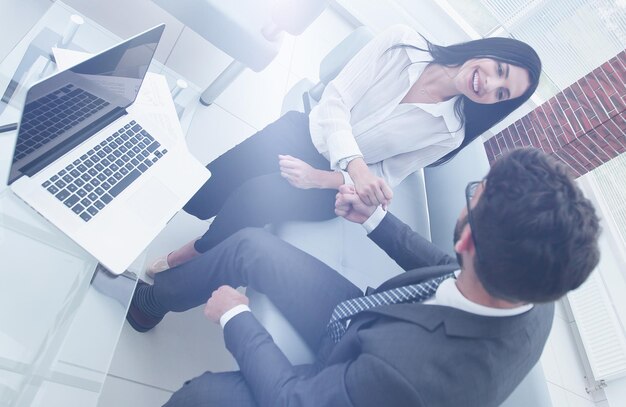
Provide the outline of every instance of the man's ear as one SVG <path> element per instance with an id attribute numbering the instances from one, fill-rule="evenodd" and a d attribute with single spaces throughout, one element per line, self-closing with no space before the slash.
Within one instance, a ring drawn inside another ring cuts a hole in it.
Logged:
<path id="1" fill-rule="evenodd" d="M 458 241 L 456 243 L 454 248 L 456 252 L 460 254 L 464 252 L 473 254 L 475 248 L 474 243 L 471 232 L 471 228 L 468 222 L 465 226 Z"/>

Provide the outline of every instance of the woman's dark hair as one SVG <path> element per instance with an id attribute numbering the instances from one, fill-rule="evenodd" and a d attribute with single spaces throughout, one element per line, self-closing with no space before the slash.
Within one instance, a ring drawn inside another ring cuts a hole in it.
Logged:
<path id="1" fill-rule="evenodd" d="M 524 42 L 511 38 L 493 37 L 475 40 L 448 46 L 440 46 L 432 43 L 424 38 L 428 46 L 428 51 L 431 55 L 433 63 L 448 66 L 458 66 L 470 59 L 479 58 L 488 58 L 520 67 L 526 69 L 529 74 L 530 86 L 520 97 L 492 104 L 479 104 L 462 95 L 457 100 L 454 107 L 457 117 L 463 122 L 465 129 L 465 135 L 461 145 L 432 164 L 434 166 L 442 164 L 450 160 L 463 148 L 484 132 L 500 121 L 531 97 L 538 85 L 541 68 L 541 61 L 534 49 Z M 409 47 L 424 50 L 411 45 L 400 45 L 400 47 Z"/>

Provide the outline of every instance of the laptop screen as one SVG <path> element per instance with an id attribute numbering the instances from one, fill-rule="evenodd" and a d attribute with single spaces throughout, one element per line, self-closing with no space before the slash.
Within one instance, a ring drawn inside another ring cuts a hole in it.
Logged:
<path id="1" fill-rule="evenodd" d="M 58 73 L 34 85 L 28 90 L 20 124 L 9 179 L 9 184 L 23 175 L 33 175 L 125 113 L 125 109 L 134 102 L 164 29 L 163 24 L 113 47 L 67 70 Z"/>

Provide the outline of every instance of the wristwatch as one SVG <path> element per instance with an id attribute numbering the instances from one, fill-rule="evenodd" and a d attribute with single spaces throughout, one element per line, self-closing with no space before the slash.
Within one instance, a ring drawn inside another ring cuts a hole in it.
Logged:
<path id="1" fill-rule="evenodd" d="M 357 158 L 361 158 L 363 156 L 358 155 L 354 155 L 354 156 L 347 157 L 339 160 L 338 163 L 340 169 L 344 171 L 347 171 L 347 168 L 350 162 L 355 159 Z"/>

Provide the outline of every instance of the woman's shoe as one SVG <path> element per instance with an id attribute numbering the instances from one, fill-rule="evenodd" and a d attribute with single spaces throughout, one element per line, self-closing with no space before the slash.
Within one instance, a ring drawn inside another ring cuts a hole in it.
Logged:
<path id="1" fill-rule="evenodd" d="M 155 274 L 169 269 L 184 263 L 201 254 L 195 250 L 195 242 L 199 239 L 194 239 L 178 249 L 164 256 L 157 258 L 146 270 L 145 274 L 153 279 Z"/>
<path id="2" fill-rule="evenodd" d="M 172 267 L 168 263 L 167 259 L 168 255 L 165 255 L 158 258 L 146 269 L 145 274 L 154 280 L 155 274 L 166 270 Z"/>

